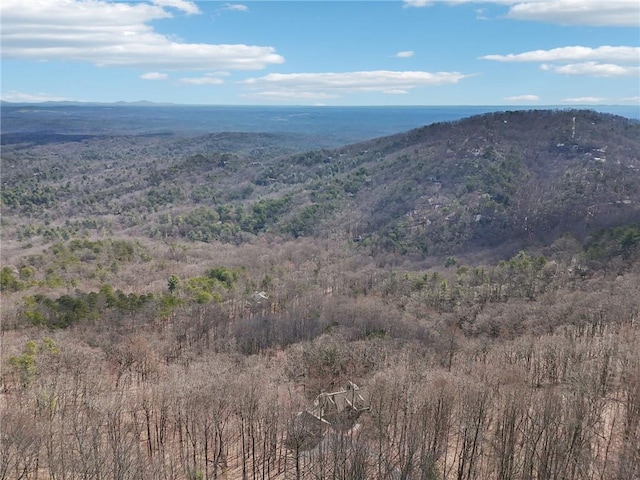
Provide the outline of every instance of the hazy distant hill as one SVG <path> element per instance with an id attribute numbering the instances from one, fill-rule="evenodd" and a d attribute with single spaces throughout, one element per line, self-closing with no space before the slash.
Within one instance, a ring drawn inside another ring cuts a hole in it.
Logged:
<path id="1" fill-rule="evenodd" d="M 160 133 L 196 135 L 226 132 L 291 133 L 315 139 L 315 143 L 325 146 L 337 146 L 400 132 L 437 121 L 454 120 L 475 114 L 494 110 L 496 107 L 322 107 L 286 106 L 204 106 L 141 104 L 101 104 L 55 103 L 48 102 L 39 104 L 2 104 L 2 134 L 110 135 L 122 135 Z"/>
<path id="2" fill-rule="evenodd" d="M 170 105 L 145 102 L 100 104 L 91 104 L 75 102 L 52 102 L 21 104 L 2 102 L 0 108 L 2 133 L 76 135 L 120 135 L 168 133 L 194 135 L 225 132 L 292 133 L 313 139 L 316 145 L 336 146 L 402 132 L 436 122 L 457 120 L 474 115 L 500 110 L 506 107 L 486 106 L 345 107 L 303 106 L 236 106 L 214 105 Z M 640 111 L 637 107 L 623 106 L 598 106 L 599 111 L 618 114 L 630 118 L 640 119 Z"/>

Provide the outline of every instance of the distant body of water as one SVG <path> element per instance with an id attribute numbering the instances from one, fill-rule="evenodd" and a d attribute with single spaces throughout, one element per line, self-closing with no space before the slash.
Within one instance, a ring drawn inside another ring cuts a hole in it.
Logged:
<path id="1" fill-rule="evenodd" d="M 2 133 L 28 133 L 107 135 L 168 133 L 193 134 L 228 132 L 258 132 L 291 133 L 332 138 L 337 143 L 348 143 L 398 133 L 437 122 L 453 121 L 470 116 L 490 112 L 509 110 L 527 110 L 533 107 L 478 106 L 398 107 L 345 107 L 261 106 L 182 106 L 84 105 L 80 106 L 35 104 L 11 105 L 4 104 L 1 109 Z M 640 120 L 640 108 L 631 106 L 625 107 L 619 106 L 603 107 L 584 107 Z M 538 108 L 567 109 L 550 106 Z"/>

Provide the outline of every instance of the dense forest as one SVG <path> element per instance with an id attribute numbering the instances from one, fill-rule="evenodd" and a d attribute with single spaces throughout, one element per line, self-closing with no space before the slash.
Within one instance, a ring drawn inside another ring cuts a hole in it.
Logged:
<path id="1" fill-rule="evenodd" d="M 522 479 L 640 479 L 640 123 L 621 117 L 587 111 L 541 111 L 489 113 L 344 146 L 316 148 L 299 135 L 246 133 L 70 136 L 2 135 L 2 217 L 0 421 L 0 479 Z M 357 404 L 350 395 L 355 387 L 363 396 Z"/>

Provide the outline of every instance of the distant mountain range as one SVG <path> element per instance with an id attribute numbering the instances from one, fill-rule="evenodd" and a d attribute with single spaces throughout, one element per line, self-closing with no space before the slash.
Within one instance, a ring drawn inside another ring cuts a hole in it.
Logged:
<path id="1" fill-rule="evenodd" d="M 89 107 L 94 106 L 177 106 L 178 104 L 168 102 L 164 103 L 145 101 L 139 101 L 129 102 L 125 101 L 109 102 L 93 102 L 71 101 L 54 101 L 32 102 L 15 102 L 0 100 L 0 106 L 17 107 L 28 107 L 67 106 L 85 106 Z"/>
<path id="2" fill-rule="evenodd" d="M 640 117 L 640 105 L 597 104 L 547 105 L 534 106 L 530 105 L 445 105 L 397 106 L 324 106 L 288 105 L 238 105 L 216 104 L 184 104 L 169 102 L 157 102 L 144 100 L 132 101 L 99 102 L 85 101 L 73 101 L 69 100 L 61 101 L 21 102 L 0 100 L 0 106 L 15 107 L 75 106 L 80 107 L 85 106 L 89 107 L 96 106 L 141 106 L 174 107 L 196 107 L 205 108 L 209 107 L 267 109 L 272 108 L 285 108 L 344 109 L 353 108 L 357 109 L 380 108 L 424 108 L 428 109 L 439 108 L 459 109 L 464 108 L 472 108 L 495 111 L 504 110 L 545 109 L 592 109 L 598 111 L 614 113 L 635 118 Z"/>

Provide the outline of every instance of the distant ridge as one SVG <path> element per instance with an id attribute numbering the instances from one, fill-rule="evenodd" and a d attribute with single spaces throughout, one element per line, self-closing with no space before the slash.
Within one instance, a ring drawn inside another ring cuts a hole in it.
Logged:
<path id="1" fill-rule="evenodd" d="M 383 108 L 396 109 L 433 108 L 438 109 L 442 108 L 461 109 L 477 109 L 485 111 L 509 111 L 532 110 L 563 110 L 588 109 L 600 112 L 617 114 L 631 118 L 640 119 L 640 105 L 599 105 L 583 104 L 561 105 L 515 105 L 511 104 L 501 105 L 417 105 L 413 106 L 401 105 L 393 105 L 387 106 L 381 105 L 359 106 L 342 105 L 328 106 L 306 105 L 252 105 L 230 104 L 190 104 L 167 102 L 157 102 L 144 100 L 136 101 L 96 102 L 74 101 L 16 102 L 0 100 L 0 106 L 15 107 L 99 107 L 104 106 L 125 107 L 129 106 L 138 107 L 199 107 L 255 109 L 301 108 L 315 110 L 330 109 L 378 109 Z"/>
<path id="2" fill-rule="evenodd" d="M 109 102 L 93 102 L 71 101 L 55 101 L 33 102 L 13 102 L 2 100 L 0 102 L 0 106 L 23 107 L 38 107 L 45 106 L 43 107 L 72 106 L 81 107 L 85 106 L 89 107 L 104 106 L 185 106 L 180 104 L 170 103 L 161 103 L 146 101 L 141 101 L 129 102 L 125 101 Z"/>

